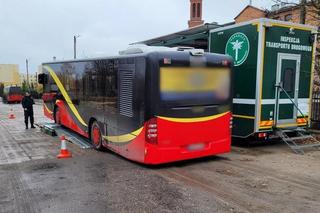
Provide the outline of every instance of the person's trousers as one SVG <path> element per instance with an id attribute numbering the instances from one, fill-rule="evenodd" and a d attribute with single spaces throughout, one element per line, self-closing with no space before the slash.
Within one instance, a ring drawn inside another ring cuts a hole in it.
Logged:
<path id="1" fill-rule="evenodd" d="M 28 121 L 30 117 L 30 123 L 32 127 L 34 124 L 34 118 L 33 111 L 27 110 L 24 111 L 25 123 L 26 127 L 28 127 Z"/>

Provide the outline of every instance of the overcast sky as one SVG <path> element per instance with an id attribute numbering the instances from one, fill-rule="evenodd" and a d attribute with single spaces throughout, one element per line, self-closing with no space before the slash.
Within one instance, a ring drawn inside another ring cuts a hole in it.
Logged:
<path id="1" fill-rule="evenodd" d="M 27 57 L 30 63 L 29 70 L 34 73 L 42 62 L 51 61 L 54 55 L 59 60 L 71 59 L 73 55 L 73 35 L 81 35 L 77 40 L 78 58 L 98 57 L 118 54 L 119 50 L 125 49 L 129 43 L 148 39 L 186 29 L 189 16 L 189 0 L 0 0 L 0 64 L 19 64 L 20 72 L 25 72 L 25 61 Z M 235 16 L 248 4 L 250 0 L 204 0 L 203 15 L 205 22 L 211 22 L 215 21 L 221 24 L 232 21 Z M 269 8 L 273 4 L 273 0 L 253 0 L 253 5 L 260 8 Z"/>

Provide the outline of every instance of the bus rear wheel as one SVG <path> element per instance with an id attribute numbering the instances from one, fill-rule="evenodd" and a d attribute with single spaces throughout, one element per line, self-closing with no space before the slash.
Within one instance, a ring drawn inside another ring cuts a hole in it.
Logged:
<path id="1" fill-rule="evenodd" d="M 90 130 L 91 135 L 90 136 L 92 144 L 94 149 L 101 151 L 104 150 L 103 143 L 102 145 L 102 140 L 103 140 L 100 128 L 97 122 L 95 121 L 94 121 L 91 126 L 91 132 Z"/>

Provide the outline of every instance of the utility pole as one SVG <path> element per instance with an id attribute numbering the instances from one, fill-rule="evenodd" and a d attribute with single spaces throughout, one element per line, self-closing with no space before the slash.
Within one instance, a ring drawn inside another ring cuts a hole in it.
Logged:
<path id="1" fill-rule="evenodd" d="M 74 59 L 76 59 L 76 45 L 78 44 L 76 44 L 78 36 L 79 37 L 81 36 L 79 35 L 74 35 Z"/>
<path id="2" fill-rule="evenodd" d="M 249 5 L 252 6 L 252 0 L 249 0 Z"/>
<path id="3" fill-rule="evenodd" d="M 306 18 L 306 0 L 300 0 L 300 24 L 305 24 Z"/>
<path id="4" fill-rule="evenodd" d="M 28 66 L 29 62 L 28 64 L 28 59 L 26 59 L 26 65 L 27 79 L 27 89 L 29 92 L 29 77 Z"/>

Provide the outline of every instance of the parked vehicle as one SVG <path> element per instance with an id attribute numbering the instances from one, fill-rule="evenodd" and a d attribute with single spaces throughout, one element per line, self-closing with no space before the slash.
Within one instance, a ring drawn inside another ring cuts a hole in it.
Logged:
<path id="1" fill-rule="evenodd" d="M 274 134 L 274 130 L 289 129 L 292 131 L 308 126 L 310 119 L 311 94 L 312 88 L 315 51 L 315 37 L 316 27 L 274 20 L 264 19 L 259 19 L 215 29 L 210 31 L 210 52 L 217 53 L 228 54 L 234 58 L 234 73 L 235 73 L 233 106 L 233 136 L 244 138 L 254 136 L 263 140 Z"/>
<path id="2" fill-rule="evenodd" d="M 228 56 L 206 53 L 199 50 L 172 51 L 172 50 L 146 52 L 142 49 L 132 49 L 122 52 L 122 56 L 106 58 L 43 63 L 43 73 L 38 76 L 39 81 L 44 87 L 43 99 L 44 103 L 44 112 L 46 116 L 86 137 L 90 138 L 94 147 L 99 150 L 105 147 L 129 159 L 147 164 L 158 164 L 225 153 L 230 151 L 231 137 L 230 123 L 231 119 L 232 87 L 232 59 Z"/>
<path id="3" fill-rule="evenodd" d="M 278 137 L 280 131 L 301 135 L 307 133 L 304 128 L 310 125 L 311 97 L 316 43 L 317 27 L 263 18 L 222 27 L 216 24 L 207 24 L 159 37 L 138 42 L 146 45 L 163 46 L 181 46 L 200 47 L 212 53 L 227 54 L 234 58 L 234 69 L 233 114 L 233 121 L 232 135 L 237 138 L 256 139 L 267 142 L 269 138 Z"/>
<path id="4" fill-rule="evenodd" d="M 21 102 L 23 97 L 23 93 L 21 87 L 17 86 L 6 86 L 8 87 L 4 87 L 3 91 L 3 95 L 2 99 L 4 103 L 19 103 Z"/>

